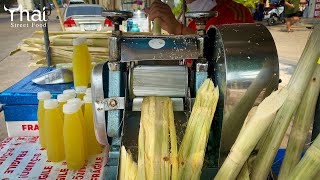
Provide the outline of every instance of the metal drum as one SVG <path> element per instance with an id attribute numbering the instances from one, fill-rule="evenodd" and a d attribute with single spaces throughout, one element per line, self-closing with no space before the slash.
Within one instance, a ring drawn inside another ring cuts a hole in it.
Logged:
<path id="1" fill-rule="evenodd" d="M 219 165 L 221 166 L 223 161 L 227 156 L 235 140 L 239 133 L 245 119 L 252 106 L 257 105 L 261 102 L 263 98 L 269 95 L 273 90 L 277 89 L 279 80 L 279 65 L 276 47 L 271 34 L 265 26 L 258 24 L 243 24 L 239 25 L 226 25 L 213 28 L 210 31 L 215 34 L 215 45 L 213 59 L 215 63 L 214 77 L 220 89 L 220 99 L 218 104 L 218 108 L 216 116 L 220 123 L 217 127 L 221 128 L 220 152 Z"/>

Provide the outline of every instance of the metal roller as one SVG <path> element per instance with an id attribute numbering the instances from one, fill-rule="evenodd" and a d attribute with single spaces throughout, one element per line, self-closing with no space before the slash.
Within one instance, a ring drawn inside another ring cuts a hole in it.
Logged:
<path id="1" fill-rule="evenodd" d="M 152 96 L 158 96 L 181 97 L 186 97 L 188 86 L 188 69 L 184 66 L 149 66 L 145 65 L 143 66 L 137 66 L 132 69 L 130 76 L 130 85 L 131 85 L 130 89 L 132 94 L 137 97 Z"/>

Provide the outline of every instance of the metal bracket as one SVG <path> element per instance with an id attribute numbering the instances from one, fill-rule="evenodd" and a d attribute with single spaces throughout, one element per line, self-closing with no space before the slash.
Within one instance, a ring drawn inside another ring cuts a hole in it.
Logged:
<path id="1" fill-rule="evenodd" d="M 125 98 L 123 97 L 109 97 L 104 100 L 104 109 L 105 111 L 116 110 L 124 109 L 125 105 Z"/>

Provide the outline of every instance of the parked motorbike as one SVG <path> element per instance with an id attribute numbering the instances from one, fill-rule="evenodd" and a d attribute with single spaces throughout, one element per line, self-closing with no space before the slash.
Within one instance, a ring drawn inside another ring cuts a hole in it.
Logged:
<path id="1" fill-rule="evenodd" d="M 284 11 L 284 6 L 282 4 L 278 3 L 276 4 L 270 4 L 270 8 L 271 6 L 272 8 L 266 11 L 265 12 L 264 19 L 267 20 L 268 25 L 271 26 L 276 24 L 283 23 L 285 22 Z"/>

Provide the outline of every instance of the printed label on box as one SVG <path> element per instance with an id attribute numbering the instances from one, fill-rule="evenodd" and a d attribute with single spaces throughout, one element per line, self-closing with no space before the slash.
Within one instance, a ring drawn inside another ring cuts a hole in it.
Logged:
<path id="1" fill-rule="evenodd" d="M 90 156 L 85 166 L 81 169 L 77 171 L 72 171 L 67 168 L 67 164 L 65 161 L 57 163 L 54 163 L 47 160 L 46 150 L 40 147 L 39 142 L 38 136 L 31 137 L 25 136 L 23 137 L 16 137 L 14 138 L 10 137 L 1 142 L 0 147 L 0 169 L 1 179 L 11 180 L 20 179 L 58 179 L 62 180 L 69 179 L 80 179 L 93 180 L 106 179 L 104 177 L 108 154 L 106 148 L 103 153 L 94 156 Z"/>
<path id="2" fill-rule="evenodd" d="M 39 135 L 39 131 L 38 122 L 36 121 L 9 121 L 11 122 L 6 122 L 8 135 L 9 137 L 26 136 L 37 136 Z"/>

